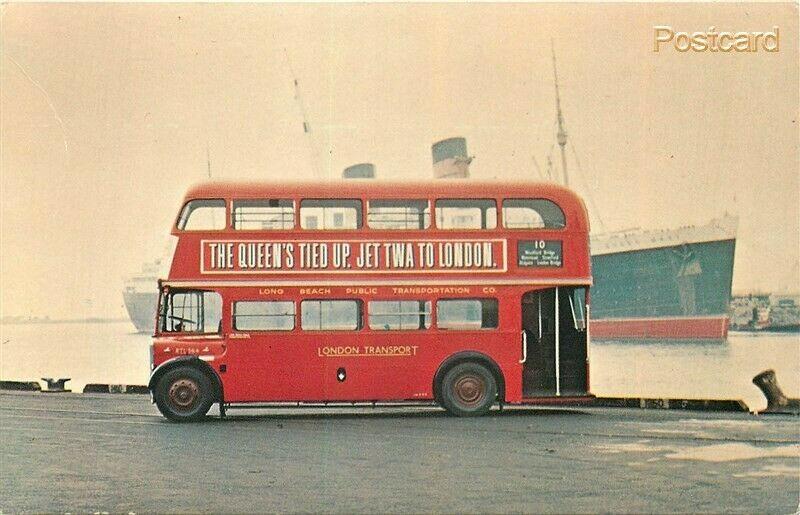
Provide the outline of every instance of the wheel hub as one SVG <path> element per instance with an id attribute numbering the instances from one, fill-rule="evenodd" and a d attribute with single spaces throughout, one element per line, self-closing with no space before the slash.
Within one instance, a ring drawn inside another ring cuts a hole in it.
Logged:
<path id="1" fill-rule="evenodd" d="M 172 383 L 169 390 L 168 395 L 169 401 L 176 409 L 183 410 L 190 410 L 197 402 L 199 395 L 199 386 L 194 380 L 183 378 Z"/>
<path id="2" fill-rule="evenodd" d="M 458 378 L 454 385 L 454 392 L 459 401 L 466 405 L 477 405 L 482 401 L 486 393 L 486 385 L 481 377 L 473 375 L 465 375 Z"/>

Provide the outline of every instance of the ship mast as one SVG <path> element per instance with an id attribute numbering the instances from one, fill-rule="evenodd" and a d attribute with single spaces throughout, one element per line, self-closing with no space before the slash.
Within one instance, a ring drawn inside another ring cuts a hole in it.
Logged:
<path id="1" fill-rule="evenodd" d="M 556 106 L 557 114 L 557 142 L 560 148 L 563 177 L 563 185 L 569 188 L 569 181 L 567 161 L 566 156 L 567 132 L 564 126 L 564 117 L 561 109 L 559 88 L 555 54 L 553 42 L 551 38 L 551 48 L 553 64 Z M 589 202 L 592 208 L 590 211 L 599 223 L 601 229 L 605 225 L 594 201 L 591 191 L 587 191 L 585 195 Z M 577 169 L 580 175 L 584 175 L 582 169 L 574 144 L 570 144 Z M 551 152 L 548 156 L 548 174 L 554 174 L 552 159 L 552 144 L 551 147 Z"/>
<path id="2" fill-rule="evenodd" d="M 297 109 L 302 120 L 302 128 L 307 140 L 309 146 L 311 163 L 312 168 L 321 178 L 325 178 L 325 167 L 319 152 L 317 144 L 309 120 L 307 109 L 301 91 L 300 83 L 293 69 L 287 48 L 285 46 L 283 49 L 287 67 L 293 83 L 294 91 L 294 98 Z"/>
<path id="3" fill-rule="evenodd" d="M 561 109 L 557 75 L 556 60 L 554 49 L 554 45 L 551 39 L 551 47 L 554 73 L 555 93 L 557 113 L 557 121 L 558 125 L 557 138 L 557 142 L 560 147 L 563 175 L 563 180 L 564 186 L 569 186 L 566 156 L 565 153 L 565 148 L 567 140 L 567 133 L 564 127 L 563 115 Z"/>

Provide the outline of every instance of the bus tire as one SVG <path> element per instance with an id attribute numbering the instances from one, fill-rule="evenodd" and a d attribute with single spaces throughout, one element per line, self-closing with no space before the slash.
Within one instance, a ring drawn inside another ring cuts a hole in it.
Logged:
<path id="1" fill-rule="evenodd" d="M 180 366 L 167 371 L 159 380 L 154 391 L 154 398 L 159 411 L 169 420 L 175 422 L 188 422 L 202 420 L 205 416 L 213 403 L 212 384 L 208 377 L 204 372 L 193 366 Z"/>
<path id="2" fill-rule="evenodd" d="M 496 400 L 498 391 L 496 380 L 490 370 L 483 365 L 475 362 L 464 362 L 456 365 L 446 372 L 441 384 L 440 397 L 442 406 L 452 415 L 461 417 L 472 416 L 481 416 L 488 412 Z"/>

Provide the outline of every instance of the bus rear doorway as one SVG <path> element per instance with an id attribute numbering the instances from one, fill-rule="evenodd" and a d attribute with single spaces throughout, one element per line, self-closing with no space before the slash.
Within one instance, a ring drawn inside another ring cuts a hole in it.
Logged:
<path id="1" fill-rule="evenodd" d="M 587 326 L 587 289 L 582 287 L 559 287 L 529 291 L 522 296 L 522 317 L 523 372 L 522 377 L 523 399 L 528 400 L 546 397 L 580 397 L 588 395 Z"/>

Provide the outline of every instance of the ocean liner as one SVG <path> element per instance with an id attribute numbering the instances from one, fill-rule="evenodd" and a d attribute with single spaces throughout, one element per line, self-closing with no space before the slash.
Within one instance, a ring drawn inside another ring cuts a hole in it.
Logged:
<path id="1" fill-rule="evenodd" d="M 594 339 L 619 338 L 699 339 L 710 338 L 718 339 L 725 338 L 728 328 L 728 306 L 730 301 L 737 225 L 738 218 L 727 216 L 702 226 L 689 226 L 666 230 L 635 230 L 596 234 L 591 239 L 593 284 L 592 293 L 592 335 Z"/>
<path id="2" fill-rule="evenodd" d="M 153 333 L 155 328 L 155 317 L 158 295 L 158 275 L 161 269 L 161 260 L 143 264 L 141 272 L 128 278 L 125 283 L 123 294 L 124 303 L 130 319 L 138 333 Z"/>

